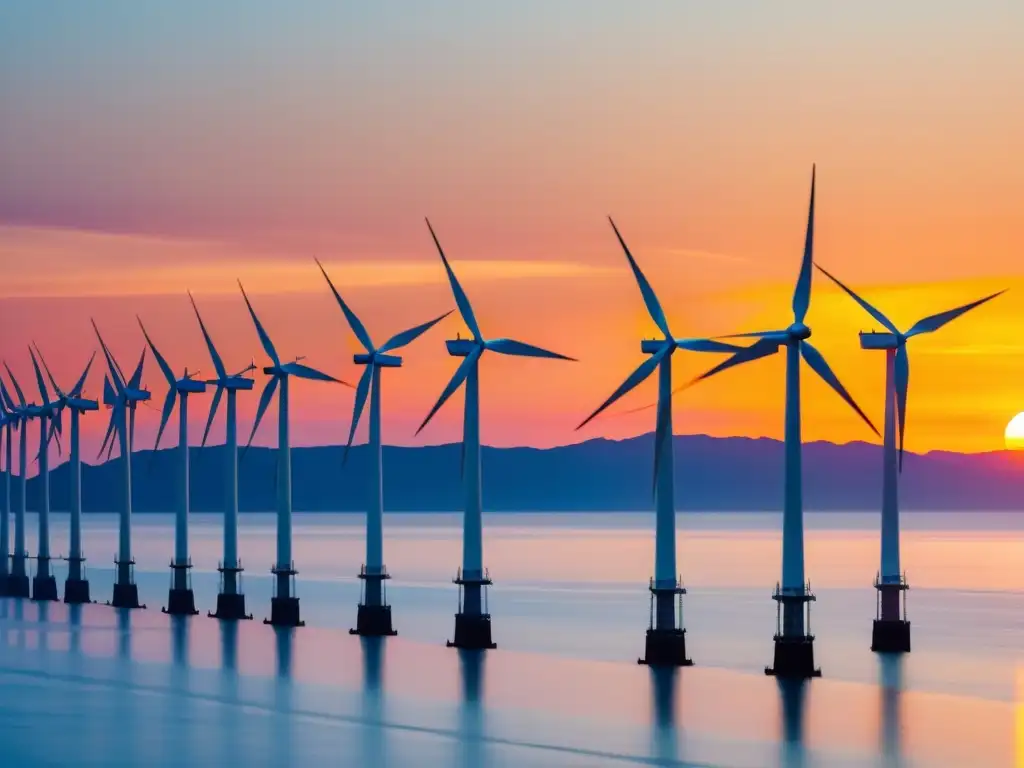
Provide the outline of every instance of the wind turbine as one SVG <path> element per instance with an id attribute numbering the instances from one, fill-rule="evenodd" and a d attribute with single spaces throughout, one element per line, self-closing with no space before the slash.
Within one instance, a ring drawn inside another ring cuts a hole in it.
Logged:
<path id="1" fill-rule="evenodd" d="M 645 655 L 641 663 L 674 666 L 686 666 L 693 663 L 685 655 L 685 630 L 682 625 L 682 596 L 686 591 L 676 573 L 676 534 L 673 472 L 674 468 L 672 416 L 672 355 L 677 349 L 712 353 L 735 352 L 741 349 L 735 345 L 709 339 L 677 338 L 671 333 L 665 314 L 653 289 L 638 265 L 610 216 L 609 221 L 629 263 L 650 317 L 662 334 L 661 339 L 642 339 L 641 352 L 649 357 L 589 416 L 578 426 L 577 431 L 646 379 L 657 369 L 659 374 L 654 460 L 654 473 L 656 520 L 655 575 L 649 585 L 652 621 L 646 635 Z M 676 605 L 678 599 L 678 625 Z"/>
<path id="2" fill-rule="evenodd" d="M 12 441 L 11 431 L 15 428 L 16 419 L 12 411 L 8 410 L 8 397 L 6 391 L 6 387 L 0 379 L 0 432 L 0 441 L 5 442 L 6 460 L 6 466 L 4 478 L 4 498 L 2 514 L 0 521 L 0 598 L 8 595 L 8 581 L 10 573 L 10 521 L 11 505 Z"/>
<path id="3" fill-rule="evenodd" d="M 14 529 L 14 544 L 11 562 L 11 570 L 8 580 L 8 595 L 12 597 L 27 598 L 31 595 L 26 562 L 28 558 L 25 542 L 25 520 L 27 500 L 27 425 L 32 417 L 31 407 L 27 404 L 22 390 L 9 366 L 3 362 L 18 397 L 17 404 L 13 401 L 8 393 L 4 391 L 9 413 L 16 422 L 16 428 L 20 428 L 19 449 L 20 494 L 19 502 L 15 512 Z M 9 451 L 8 456 L 8 470 L 10 473 L 11 456 Z"/>
<path id="4" fill-rule="evenodd" d="M 225 449 L 228 458 L 225 464 L 226 502 L 224 513 L 224 557 L 219 569 L 222 576 L 221 590 L 218 594 L 216 613 L 210 615 L 217 618 L 235 620 L 252 619 L 252 615 L 245 612 L 245 597 L 241 590 L 241 574 L 243 570 L 238 554 L 238 455 L 237 432 L 237 392 L 253 390 L 254 380 L 244 375 L 255 369 L 255 365 L 251 365 L 237 374 L 229 376 L 204 324 L 193 297 L 189 294 L 218 378 L 205 382 L 216 387 L 201 446 L 205 445 L 223 393 L 227 391 L 227 415 Z"/>
<path id="5" fill-rule="evenodd" d="M 131 515 L 132 511 L 131 456 L 134 437 L 134 410 L 138 403 L 150 400 L 150 393 L 140 388 L 145 354 L 145 349 L 131 378 L 126 381 L 119 366 L 106 345 L 94 320 L 92 322 L 108 366 L 108 376 L 104 381 L 104 403 L 111 407 L 111 417 L 101 450 L 101 454 L 113 431 L 116 431 L 122 463 L 123 495 L 119 526 L 119 546 L 116 560 L 117 574 L 113 590 L 112 606 L 122 608 L 145 608 L 138 600 L 138 590 L 133 577 L 134 560 L 131 554 Z"/>
<path id="6" fill-rule="evenodd" d="M 56 581 L 50 569 L 49 524 L 50 500 L 49 467 L 48 447 L 51 436 L 50 428 L 51 418 L 56 414 L 56 403 L 51 403 L 45 382 L 34 351 L 30 346 L 30 354 L 42 404 L 32 410 L 39 421 L 40 433 L 39 467 L 40 501 L 38 512 L 38 542 L 37 569 L 32 584 L 32 599 L 38 601 L 58 601 Z"/>
<path id="7" fill-rule="evenodd" d="M 861 332 L 859 336 L 861 347 L 868 350 L 884 350 L 886 354 L 885 413 L 883 463 L 883 490 L 881 524 L 881 566 L 875 585 L 879 597 L 872 635 L 872 650 L 883 652 L 907 652 L 911 651 L 910 622 L 906 619 L 905 592 L 909 587 L 900 565 L 900 541 L 898 481 L 902 466 L 909 373 L 909 359 L 906 345 L 909 339 L 915 336 L 936 331 L 955 319 L 1006 292 L 1000 291 L 965 305 L 923 318 L 903 333 L 884 314 L 823 268 L 816 264 L 819 270 L 851 297 L 873 318 L 885 328 L 884 332 Z M 904 594 L 904 605 L 901 617 L 900 595 Z M 897 425 L 899 436 L 898 459 L 896 441 Z"/>
<path id="8" fill-rule="evenodd" d="M 780 614 L 775 638 L 774 663 L 766 672 L 780 677 L 803 678 L 820 675 L 820 670 L 814 668 L 813 637 L 809 630 L 809 603 L 815 599 L 805 579 L 804 562 L 800 396 L 800 358 L 847 403 L 877 435 L 878 431 L 839 381 L 819 351 L 808 342 L 812 330 L 804 322 L 809 307 L 812 271 L 815 200 L 815 174 L 813 170 L 803 259 L 792 302 L 793 322 L 785 329 L 762 332 L 735 334 L 733 338 L 757 338 L 756 342 L 699 376 L 694 382 L 707 378 L 732 367 L 774 354 L 785 346 L 786 352 L 785 463 L 783 530 L 783 559 L 781 587 L 777 585 L 773 598 L 777 603 Z"/>
<path id="9" fill-rule="evenodd" d="M 66 559 L 68 563 L 68 574 L 65 584 L 64 603 L 78 604 L 91 602 L 89 583 L 85 577 L 82 565 L 85 560 L 82 552 L 81 537 L 81 517 L 82 511 L 81 488 L 80 431 L 80 415 L 86 412 L 98 410 L 98 403 L 83 396 L 82 392 L 95 357 L 94 352 L 74 387 L 66 394 L 59 388 L 40 350 L 39 356 L 57 398 L 51 433 L 60 434 L 62 430 L 61 421 L 63 409 L 68 408 L 71 412 L 70 461 L 69 467 L 71 488 L 70 511 L 70 553 Z"/>
<path id="10" fill-rule="evenodd" d="M 446 340 L 448 355 L 464 358 L 436 403 L 417 430 L 417 436 L 447 400 L 465 383 L 465 396 L 462 457 L 462 471 L 465 494 L 463 541 L 463 564 L 454 581 L 460 588 L 460 611 L 455 615 L 455 639 L 448 643 L 449 647 L 480 649 L 497 647 L 492 641 L 490 616 L 487 610 L 485 588 L 493 584 L 482 564 L 482 509 L 478 363 L 485 350 L 512 356 L 547 358 L 574 361 L 572 358 L 512 339 L 484 339 L 467 296 L 458 281 L 428 220 L 427 225 L 446 271 L 460 315 L 472 334 L 472 339 Z"/>
<path id="11" fill-rule="evenodd" d="M 192 567 L 188 549 L 189 484 L 189 458 L 187 410 L 189 394 L 205 393 L 206 383 L 193 377 L 186 369 L 182 378 L 176 379 L 172 370 L 149 336 L 140 318 L 137 318 L 147 343 L 169 386 L 162 410 L 161 420 L 154 448 L 154 456 L 158 449 L 161 438 L 175 405 L 175 401 L 179 399 L 179 442 L 178 446 L 180 482 L 175 528 L 174 558 L 170 565 L 172 572 L 172 583 L 169 590 L 168 603 L 163 612 L 175 615 L 196 615 L 195 600 L 189 577 L 189 571 Z"/>
<path id="12" fill-rule="evenodd" d="M 316 260 L 350 326 L 366 353 L 354 354 L 354 364 L 366 366 L 358 382 L 351 426 L 344 456 L 346 460 L 369 392 L 370 398 L 370 419 L 368 448 L 370 455 L 369 494 L 366 523 L 366 561 L 358 577 L 365 582 L 364 598 L 357 607 L 357 626 L 351 633 L 372 636 L 395 635 L 391 617 L 391 607 L 387 604 L 382 582 L 390 577 L 383 562 L 383 507 L 381 417 L 381 369 L 387 367 L 401 367 L 402 357 L 390 353 L 406 346 L 450 314 L 451 310 L 427 322 L 396 334 L 379 348 L 375 348 L 369 335 L 362 323 L 341 297 L 322 265 Z"/>
<path id="13" fill-rule="evenodd" d="M 262 345 L 273 364 L 264 368 L 264 373 L 271 377 L 263 389 L 253 427 L 246 448 L 250 445 L 266 410 L 278 389 L 278 467 L 277 490 L 278 499 L 277 540 L 277 562 L 271 571 L 276 577 L 275 594 L 272 598 L 271 617 L 264 622 L 277 626 L 297 627 L 305 624 L 300 620 L 299 599 L 294 594 L 294 577 L 297 573 L 292 558 L 292 517 L 290 448 L 288 406 L 289 377 L 293 377 L 350 385 L 299 362 L 299 357 L 294 362 L 282 363 L 267 333 L 260 322 L 240 282 L 242 293 Z"/>

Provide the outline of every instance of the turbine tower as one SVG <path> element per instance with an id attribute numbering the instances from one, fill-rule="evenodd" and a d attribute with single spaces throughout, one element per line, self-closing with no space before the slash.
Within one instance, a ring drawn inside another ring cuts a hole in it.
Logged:
<path id="1" fill-rule="evenodd" d="M 89 583 L 84 574 L 83 564 L 85 560 L 82 552 L 81 537 L 81 516 L 82 512 L 81 489 L 80 428 L 80 415 L 88 411 L 95 411 L 99 408 L 97 402 L 83 397 L 82 391 L 95 357 L 95 351 L 74 387 L 66 394 L 59 388 L 40 350 L 39 356 L 57 398 L 51 436 L 55 433 L 59 436 L 62 432 L 62 411 L 67 407 L 71 412 L 70 461 L 70 552 L 66 560 L 68 564 L 68 575 L 65 583 L 64 602 L 70 604 L 91 603 Z"/>
<path id="2" fill-rule="evenodd" d="M 809 603 L 815 599 L 805 578 L 801 452 L 800 381 L 800 358 L 845 401 L 877 435 L 877 430 L 839 381 L 819 351 L 808 342 L 812 330 L 804 322 L 809 307 L 812 271 L 815 200 L 815 174 L 812 169 L 811 192 L 803 258 L 792 302 L 793 322 L 784 330 L 737 334 L 732 338 L 757 338 L 756 342 L 699 376 L 694 382 L 707 378 L 732 367 L 774 354 L 784 346 L 786 350 L 786 395 L 784 443 L 785 469 L 782 552 L 783 558 L 781 587 L 777 585 L 773 597 L 778 607 L 773 666 L 765 669 L 766 673 L 788 678 L 804 678 L 820 675 L 820 670 L 814 668 L 813 641 L 809 624 Z"/>
<path id="3" fill-rule="evenodd" d="M 934 332 L 969 311 L 995 298 L 1005 291 L 1001 291 L 962 306 L 926 317 L 915 324 L 906 332 L 901 332 L 884 314 L 823 268 L 816 264 L 819 270 L 851 297 L 874 319 L 884 327 L 884 332 L 859 333 L 861 348 L 869 350 L 882 350 L 886 352 L 885 413 L 883 462 L 883 490 L 881 524 L 881 566 L 875 582 L 878 598 L 872 634 L 872 650 L 880 652 L 907 652 L 911 650 L 910 623 L 906 618 L 905 593 L 909 586 L 900 564 L 899 481 L 902 465 L 909 372 L 907 341 L 914 336 Z M 903 594 L 903 611 L 899 608 Z M 899 445 L 897 450 L 897 427 L 899 435 Z"/>
<path id="4" fill-rule="evenodd" d="M 672 416 L 672 355 L 677 349 L 712 353 L 735 352 L 742 349 L 734 345 L 708 339 L 676 338 L 672 335 L 665 314 L 653 289 L 642 272 L 613 221 L 608 218 L 628 261 L 651 319 L 662 333 L 662 338 L 641 340 L 641 352 L 649 357 L 592 413 L 578 426 L 577 431 L 646 379 L 657 369 L 659 376 L 654 458 L 654 481 L 656 537 L 655 550 L 655 574 L 649 583 L 652 622 L 646 633 L 645 654 L 639 663 L 673 666 L 687 666 L 693 663 L 686 657 L 685 630 L 682 625 L 682 596 L 686 591 L 677 575 L 676 562 L 676 528 L 674 494 L 674 468 Z"/>
<path id="5" fill-rule="evenodd" d="M 303 358 L 297 358 L 294 362 L 282 363 L 268 335 L 259 320 L 240 282 L 242 293 L 262 345 L 273 364 L 262 369 L 270 378 L 261 395 L 255 420 L 246 448 L 250 445 L 267 408 L 279 387 L 278 406 L 279 419 L 278 430 L 278 471 L 277 482 L 278 508 L 277 531 L 277 561 L 271 572 L 276 578 L 274 595 L 272 599 L 271 616 L 265 623 L 277 626 L 296 627 L 305 624 L 300 620 L 299 599 L 294 594 L 294 577 L 297 573 L 292 558 L 292 516 L 290 447 L 288 405 L 289 377 L 294 377 L 350 385 L 298 362 Z"/>
<path id="6" fill-rule="evenodd" d="M 224 550 L 223 559 L 218 569 L 221 574 L 221 585 L 218 595 L 216 612 L 210 615 L 217 618 L 231 620 L 252 619 L 252 614 L 246 614 L 245 597 L 241 589 L 241 574 L 243 570 L 238 553 L 238 456 L 237 433 L 237 391 L 252 391 L 255 382 L 244 374 L 256 369 L 253 364 L 237 374 L 228 376 L 222 360 L 216 349 L 199 313 L 193 297 L 189 294 L 213 363 L 217 378 L 206 383 L 216 387 L 201 446 L 205 445 L 223 393 L 227 391 L 227 417 L 225 446 L 226 456 L 225 469 L 226 503 L 224 511 L 223 546 Z"/>
<path id="7" fill-rule="evenodd" d="M 383 583 L 389 577 L 383 559 L 383 497 L 381 419 L 381 369 L 387 367 L 401 367 L 402 357 L 390 353 L 408 345 L 451 313 L 451 311 L 425 323 L 396 334 L 379 348 L 375 348 L 369 335 L 362 323 L 341 297 L 322 265 L 317 262 L 350 326 L 366 353 L 354 354 L 354 364 L 366 366 L 358 382 L 352 420 L 344 457 L 346 461 L 368 394 L 370 395 L 370 420 L 368 446 L 370 457 L 369 492 L 366 525 L 366 560 L 358 577 L 364 582 L 364 598 L 357 607 L 357 623 L 351 634 L 374 636 L 396 635 L 392 624 L 391 607 L 387 603 Z"/>
<path id="8" fill-rule="evenodd" d="M 4 480 L 4 495 L 2 515 L 0 519 L 0 598 L 8 595 L 8 581 L 10 573 L 10 523 L 11 503 L 12 441 L 11 432 L 15 427 L 16 419 L 13 413 L 9 408 L 6 387 L 0 379 L 0 440 L 6 452 L 6 466 Z"/>
<path id="9" fill-rule="evenodd" d="M 179 442 L 178 446 L 180 481 L 178 503 L 175 521 L 175 534 L 174 557 L 170 565 L 172 576 L 167 605 L 162 612 L 174 615 L 196 615 L 195 600 L 188 573 L 192 566 L 188 548 L 189 484 L 189 458 L 187 410 L 189 394 L 205 393 L 206 383 L 195 378 L 186 369 L 182 378 L 176 379 L 172 370 L 149 336 L 140 318 L 137 318 L 147 343 L 155 358 L 169 386 L 162 410 L 161 420 L 154 448 L 154 456 L 179 395 Z"/>
<path id="10" fill-rule="evenodd" d="M 110 605 L 120 608 L 145 608 L 138 600 L 138 591 L 133 572 L 134 561 L 131 554 L 131 519 L 132 509 L 131 456 L 134 437 L 134 410 L 138 403 L 150 400 L 150 393 L 140 388 L 145 354 L 144 349 L 138 365 L 130 379 L 126 381 L 119 366 L 106 345 L 94 321 L 92 322 L 108 366 L 108 376 L 104 382 L 104 403 L 111 407 L 111 418 L 100 454 L 116 430 L 122 464 L 123 497 L 119 523 L 119 546 L 116 560 L 117 573 Z"/>
<path id="11" fill-rule="evenodd" d="M 51 403 L 45 382 L 34 351 L 30 346 L 30 355 L 41 399 L 41 405 L 33 410 L 39 421 L 40 433 L 39 466 L 40 500 L 38 511 L 38 549 L 36 574 L 32 583 L 32 599 L 38 601 L 58 601 L 56 580 L 51 571 L 50 560 L 49 514 L 50 510 L 49 457 L 48 447 L 51 436 L 50 426 L 51 419 L 56 413 L 56 403 Z"/>
<path id="12" fill-rule="evenodd" d="M 28 598 L 30 594 L 30 587 L 26 562 L 28 558 L 25 541 L 25 521 L 27 498 L 27 426 L 32 417 L 32 410 L 25 400 L 24 393 L 6 362 L 4 366 L 7 371 L 18 397 L 18 403 L 14 402 L 5 390 L 4 394 L 8 404 L 8 411 L 16 422 L 16 427 L 20 429 L 19 446 L 20 497 L 15 511 L 14 528 L 14 541 L 10 573 L 8 579 L 8 597 Z M 9 473 L 11 464 L 11 455 L 9 451 L 8 456 Z"/>
<path id="13" fill-rule="evenodd" d="M 446 271 L 460 315 L 470 331 L 472 338 L 445 341 L 449 355 L 464 358 L 436 403 L 417 430 L 417 436 L 447 400 L 465 383 L 465 395 L 462 458 L 462 472 L 465 494 L 463 541 L 463 564 L 453 582 L 459 586 L 460 604 L 456 615 L 454 640 L 448 643 L 449 647 L 472 649 L 493 648 L 490 616 L 487 610 L 485 589 L 493 583 L 482 563 L 482 506 L 480 442 L 478 362 L 486 350 L 512 356 L 535 357 L 575 361 L 572 358 L 512 339 L 484 339 L 467 296 L 458 281 L 428 220 L 427 225 Z"/>

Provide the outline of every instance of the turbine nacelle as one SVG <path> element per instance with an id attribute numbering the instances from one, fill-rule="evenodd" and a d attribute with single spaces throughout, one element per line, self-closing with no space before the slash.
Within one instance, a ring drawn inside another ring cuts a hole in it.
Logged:
<path id="1" fill-rule="evenodd" d="M 449 355 L 459 357 L 468 357 L 477 347 L 481 346 L 480 342 L 470 339 L 459 339 L 453 340 L 447 340 L 445 342 Z"/>
<path id="2" fill-rule="evenodd" d="M 674 339 L 645 339 L 641 341 L 641 350 L 644 355 L 654 355 L 659 353 L 668 346 L 671 349 L 675 347 L 676 343 Z"/>
<path id="3" fill-rule="evenodd" d="M 860 345 L 862 349 L 869 350 L 891 350 L 896 349 L 900 346 L 901 342 L 900 338 L 893 334 L 888 332 L 862 332 L 859 333 Z"/>
<path id="4" fill-rule="evenodd" d="M 123 395 L 125 400 L 131 405 L 138 402 L 150 401 L 151 397 L 151 393 L 146 390 L 125 388 Z"/>
<path id="5" fill-rule="evenodd" d="M 795 322 L 787 328 L 786 332 L 790 338 L 798 340 L 807 340 L 812 334 L 810 328 L 802 322 Z"/>
<path id="6" fill-rule="evenodd" d="M 363 366 L 375 365 L 379 367 L 401 367 L 402 363 L 402 359 L 400 356 L 377 352 L 372 353 L 361 353 L 353 355 L 353 360 L 356 365 L 365 365 Z"/>
<path id="7" fill-rule="evenodd" d="M 241 376 L 233 376 L 222 379 L 209 381 L 205 383 L 224 389 L 236 391 L 251 391 L 254 387 L 254 380 L 250 378 Z"/>
<path id="8" fill-rule="evenodd" d="M 175 388 L 177 392 L 190 394 L 195 393 L 204 393 L 207 385 L 204 381 L 188 378 L 183 378 L 175 382 Z"/>

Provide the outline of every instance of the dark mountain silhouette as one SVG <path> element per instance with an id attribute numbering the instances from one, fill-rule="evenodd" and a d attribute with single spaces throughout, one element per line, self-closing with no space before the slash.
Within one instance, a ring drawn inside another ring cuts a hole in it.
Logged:
<path id="1" fill-rule="evenodd" d="M 513 448 L 483 448 L 484 509 L 498 511 L 650 510 L 653 500 L 652 434 L 620 441 L 597 439 L 553 449 Z M 699 436 L 675 436 L 677 506 L 682 509 L 713 510 L 776 510 L 782 508 L 782 443 L 772 439 L 718 438 Z M 1024 456 L 1007 452 L 968 454 L 935 452 L 905 457 L 901 494 L 904 510 L 1024 510 Z M 805 505 L 812 510 L 871 510 L 879 507 L 881 492 L 881 447 L 864 443 L 835 444 L 817 441 L 803 446 Z M 394 511 L 449 511 L 462 509 L 459 444 L 384 448 L 386 509 Z M 341 447 L 293 448 L 293 501 L 296 511 L 362 511 L 365 507 L 365 470 L 368 458 L 364 446 L 354 446 L 344 467 Z M 173 511 L 176 495 L 177 465 L 175 449 L 133 454 L 134 511 Z M 268 511 L 275 507 L 276 450 L 252 447 L 240 463 L 240 504 L 243 511 Z M 223 446 L 191 449 L 191 502 L 193 511 L 220 511 L 224 496 L 221 470 L 225 455 Z M 120 496 L 120 459 L 102 465 L 83 465 L 83 504 L 86 512 L 117 510 Z M 68 468 L 66 462 L 51 471 L 51 508 L 57 511 L 69 508 Z M 36 508 L 37 479 L 29 480 L 29 507 Z M 18 482 L 11 489 L 17 502 Z"/>

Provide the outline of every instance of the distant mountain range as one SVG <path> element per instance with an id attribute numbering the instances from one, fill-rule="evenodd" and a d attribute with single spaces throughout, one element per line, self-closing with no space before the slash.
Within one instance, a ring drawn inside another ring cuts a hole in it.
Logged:
<path id="1" fill-rule="evenodd" d="M 652 434 L 619 441 L 597 439 L 553 449 L 483 448 L 484 504 L 488 511 L 646 511 L 652 506 Z M 675 436 L 676 507 L 699 510 L 778 510 L 782 506 L 783 443 L 773 439 L 721 438 L 699 436 Z M 1024 453 L 996 452 L 981 454 L 934 453 L 905 455 L 901 494 L 903 509 L 936 510 L 1024 510 Z M 879 507 L 881 492 L 881 447 L 864 443 L 835 444 L 815 441 L 803 449 L 805 505 L 810 510 L 871 510 Z M 385 505 L 389 511 L 452 511 L 462 509 L 459 443 L 425 447 L 384 447 Z M 354 446 L 344 468 L 341 447 L 293 448 L 293 503 L 296 511 L 362 511 L 366 502 L 365 478 L 368 456 L 364 446 Z M 133 509 L 138 512 L 173 512 L 176 495 L 177 462 L 174 448 L 157 452 L 143 451 L 133 454 Z M 243 511 L 268 511 L 275 507 L 276 450 L 253 447 L 240 464 L 240 505 Z M 224 499 L 222 475 L 225 448 L 191 448 L 191 502 L 193 511 L 220 511 Z M 87 513 L 119 509 L 120 459 L 83 468 L 83 506 Z M 66 462 L 51 471 L 51 509 L 67 510 L 69 498 L 68 467 Z M 29 480 L 29 509 L 37 508 L 38 480 Z M 11 487 L 17 504 L 18 482 Z"/>

